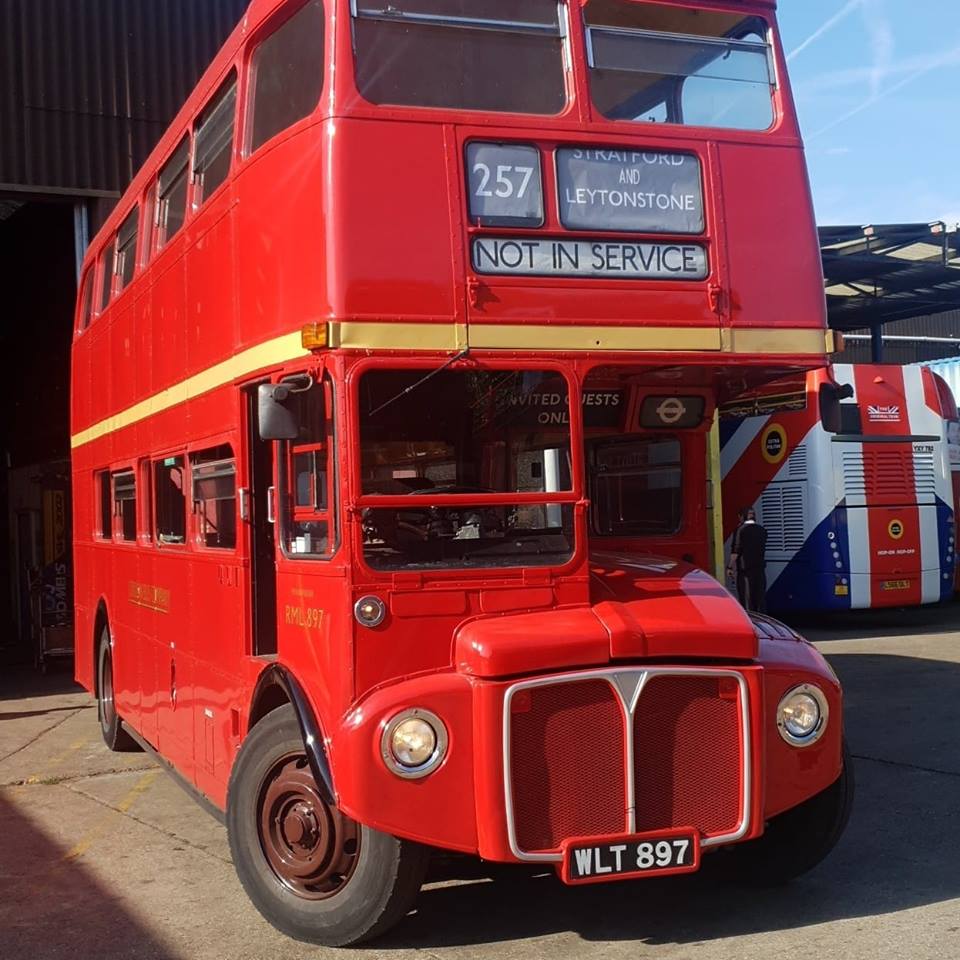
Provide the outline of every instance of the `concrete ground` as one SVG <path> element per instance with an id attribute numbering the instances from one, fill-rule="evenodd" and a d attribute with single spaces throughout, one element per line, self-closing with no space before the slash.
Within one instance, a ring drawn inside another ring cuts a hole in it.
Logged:
<path id="1" fill-rule="evenodd" d="M 826 652 L 846 686 L 848 735 L 856 758 L 857 799 L 848 832 L 833 855 L 809 876 L 784 889 L 757 892 L 732 885 L 714 867 L 694 876 L 568 890 L 551 877 L 517 874 L 492 880 L 470 864 L 449 864 L 421 895 L 417 910 L 386 938 L 363 950 L 371 958 L 595 958 L 693 958 L 711 960 L 783 957 L 868 958 L 957 958 L 960 947 L 960 606 L 807 623 L 803 628 Z M 94 704 L 63 676 L 42 679 L 20 674 L 0 679 L 0 959 L 204 960 L 321 958 L 335 953 L 289 941 L 269 927 L 249 904 L 234 874 L 224 830 L 143 754 L 110 754 L 101 743 Z"/>

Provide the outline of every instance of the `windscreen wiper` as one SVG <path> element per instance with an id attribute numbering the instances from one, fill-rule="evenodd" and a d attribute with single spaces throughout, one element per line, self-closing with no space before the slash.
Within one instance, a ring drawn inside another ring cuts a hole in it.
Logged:
<path id="1" fill-rule="evenodd" d="M 468 356 L 470 348 L 468 346 L 455 355 L 450 357 L 444 364 L 428 373 L 419 380 L 410 385 L 368 413 L 367 417 L 372 417 L 391 405 L 414 391 L 434 377 L 447 369 L 452 365 Z"/>

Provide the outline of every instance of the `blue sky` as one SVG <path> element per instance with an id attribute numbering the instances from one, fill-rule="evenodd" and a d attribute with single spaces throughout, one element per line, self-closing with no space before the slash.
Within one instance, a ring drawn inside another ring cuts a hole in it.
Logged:
<path id="1" fill-rule="evenodd" d="M 818 222 L 824 225 L 944 220 L 952 225 L 960 221 L 960 0 L 779 0 L 779 19 L 805 140 Z"/>

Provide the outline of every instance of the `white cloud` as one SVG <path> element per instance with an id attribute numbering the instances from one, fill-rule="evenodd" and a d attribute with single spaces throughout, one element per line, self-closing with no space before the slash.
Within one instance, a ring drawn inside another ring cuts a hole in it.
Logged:
<path id="1" fill-rule="evenodd" d="M 857 67 L 823 73 L 808 79 L 796 79 L 793 84 L 805 95 L 835 90 L 842 87 L 871 84 L 876 72 L 876 67 Z M 960 46 L 946 50 L 908 57 L 889 64 L 883 69 L 883 79 L 888 79 L 951 64 L 960 64 Z"/>
<path id="2" fill-rule="evenodd" d="M 897 83 L 871 96 L 853 108 L 837 117 L 820 129 L 813 133 L 809 139 L 812 140 L 844 123 L 856 115 L 892 95 L 924 75 L 949 64 L 960 62 L 960 46 L 940 55 L 929 56 L 924 58 L 916 58 L 919 65 L 905 76 Z"/>
<path id="3" fill-rule="evenodd" d="M 864 4 L 865 0 L 848 0 L 844 7 L 826 21 L 787 55 L 788 63 L 804 50 L 831 30 L 848 15 Z"/>
<path id="4" fill-rule="evenodd" d="M 895 45 L 894 33 L 891 23 L 884 14 L 883 0 L 868 0 L 860 6 L 871 49 L 872 64 L 869 70 L 871 96 L 877 97 L 881 92 L 882 86 L 892 64 Z"/>

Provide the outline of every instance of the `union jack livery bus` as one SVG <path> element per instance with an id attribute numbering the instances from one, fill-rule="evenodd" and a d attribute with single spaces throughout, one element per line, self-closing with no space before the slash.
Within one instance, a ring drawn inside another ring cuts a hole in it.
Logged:
<path id="1" fill-rule="evenodd" d="M 420 888 L 431 849 L 553 869 L 569 885 L 688 872 L 722 847 L 728 867 L 753 879 L 781 880 L 809 869 L 831 850 L 847 821 L 853 777 L 843 746 L 841 688 L 815 648 L 772 619 L 750 616 L 707 574 L 708 482 L 718 482 L 713 425 L 718 402 L 823 365 L 833 343 L 825 328 L 820 262 L 802 150 L 771 0 L 255 0 L 93 243 L 82 270 L 73 355 L 72 425 L 78 679 L 96 695 L 107 745 L 151 749 L 225 817 L 235 867 L 252 902 L 280 930 L 313 943 L 350 944 L 375 936 L 405 916 Z M 660 541 L 679 555 L 650 555 Z"/>
<path id="2" fill-rule="evenodd" d="M 737 509 L 751 505 L 768 534 L 767 551 L 768 608 L 778 611 L 838 610 L 928 604 L 952 597 L 956 554 L 954 503 L 947 438 L 948 418 L 955 405 L 945 381 L 923 366 L 839 365 L 813 372 L 778 397 L 742 398 L 726 406 L 721 419 L 724 514 L 724 532 L 728 548 L 737 524 Z"/>

